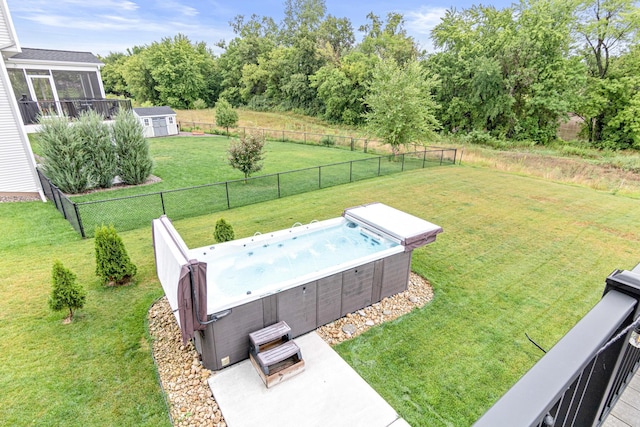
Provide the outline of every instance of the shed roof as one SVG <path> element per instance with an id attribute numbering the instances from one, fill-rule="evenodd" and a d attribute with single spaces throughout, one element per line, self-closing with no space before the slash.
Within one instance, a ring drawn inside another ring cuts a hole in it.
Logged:
<path id="1" fill-rule="evenodd" d="M 88 63 L 95 64 L 103 64 L 93 53 L 89 52 L 68 51 L 31 48 L 26 48 L 22 47 L 22 52 L 13 56 L 12 59 L 35 60 L 53 61 L 60 62 Z"/>
<path id="2" fill-rule="evenodd" d="M 167 106 L 160 106 L 156 107 L 147 107 L 135 108 L 133 109 L 136 114 L 141 117 L 157 116 L 176 115 L 176 112 Z"/>

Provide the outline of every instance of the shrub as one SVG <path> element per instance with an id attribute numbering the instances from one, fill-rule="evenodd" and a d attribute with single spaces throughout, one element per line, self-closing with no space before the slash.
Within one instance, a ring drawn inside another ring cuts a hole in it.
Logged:
<path id="1" fill-rule="evenodd" d="M 325 146 L 330 147 L 335 145 L 335 141 L 333 137 L 326 135 L 320 139 L 320 144 Z"/>
<path id="2" fill-rule="evenodd" d="M 78 309 L 83 307 L 86 299 L 86 292 L 82 287 L 76 283 L 76 275 L 70 270 L 64 267 L 60 261 L 55 260 L 52 271 L 52 291 L 48 301 L 48 305 L 52 310 L 57 311 L 68 309 L 69 313 L 64 323 L 71 322 L 73 318 L 74 310 Z"/>
<path id="3" fill-rule="evenodd" d="M 118 285 L 125 284 L 130 281 L 137 272 L 137 268 L 130 260 L 125 248 L 122 240 L 118 235 L 114 227 L 101 225 L 103 226 L 96 228 L 95 237 L 96 275 L 102 279 L 103 284 L 114 285 Z"/>
<path id="4" fill-rule="evenodd" d="M 88 178 L 92 187 L 108 188 L 112 186 L 117 167 L 115 146 L 112 143 L 109 126 L 104 122 L 103 116 L 92 110 L 81 114 L 78 121 L 74 127 L 75 132 L 86 153 Z"/>
<path id="5" fill-rule="evenodd" d="M 199 98 L 192 103 L 192 104 L 193 109 L 199 110 L 206 109 L 207 107 L 207 105 L 205 101 Z"/>
<path id="6" fill-rule="evenodd" d="M 41 127 L 39 135 L 42 154 L 44 158 L 43 171 L 52 182 L 62 191 L 66 193 L 80 193 L 89 187 L 87 154 L 84 145 L 79 139 L 73 129 L 69 124 L 66 117 L 49 117 L 40 119 L 39 123 Z"/>
<path id="7" fill-rule="evenodd" d="M 215 223 L 214 237 L 216 242 L 220 243 L 233 240 L 235 237 L 233 227 L 228 222 L 223 219 L 225 218 L 221 218 Z"/>
<path id="8" fill-rule="evenodd" d="M 142 124 L 138 120 L 131 111 L 121 110 L 115 117 L 114 123 L 112 127 L 112 136 L 116 147 L 116 151 L 118 159 L 117 164 L 118 175 L 125 184 L 137 185 L 145 182 L 148 177 L 151 173 L 153 166 L 153 162 L 149 152 L 149 147 L 148 142 L 144 137 Z"/>
<path id="9" fill-rule="evenodd" d="M 241 136 L 239 140 L 232 143 L 228 151 L 228 158 L 230 165 L 234 168 L 239 170 L 244 173 L 245 180 L 253 173 L 261 170 L 263 157 L 264 139 L 262 135 L 254 133 L 248 133 Z"/>

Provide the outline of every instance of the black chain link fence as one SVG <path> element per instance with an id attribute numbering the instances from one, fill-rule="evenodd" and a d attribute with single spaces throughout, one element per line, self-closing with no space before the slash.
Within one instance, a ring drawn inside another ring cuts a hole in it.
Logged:
<path id="1" fill-rule="evenodd" d="M 55 203 L 56 207 L 83 237 L 92 237 L 95 228 L 103 224 L 112 224 L 119 231 L 131 230 L 149 225 L 152 219 L 164 214 L 173 219 L 179 219 L 208 214 L 234 208 L 379 176 L 445 164 L 456 164 L 457 149 L 432 148 L 409 153 L 368 158 L 243 179 L 133 196 L 78 203 L 73 202 L 56 187 L 38 170 L 39 175 L 46 197 Z"/>

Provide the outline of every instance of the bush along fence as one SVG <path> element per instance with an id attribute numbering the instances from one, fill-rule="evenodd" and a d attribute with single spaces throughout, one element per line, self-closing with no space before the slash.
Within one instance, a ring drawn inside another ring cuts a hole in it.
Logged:
<path id="1" fill-rule="evenodd" d="M 103 224 L 112 225 L 119 231 L 131 230 L 149 225 L 152 219 L 164 214 L 173 219 L 178 219 L 207 214 L 311 191 L 374 177 L 434 166 L 456 163 L 457 149 L 426 148 L 422 151 L 356 160 L 236 180 L 132 196 L 77 203 L 69 199 L 38 170 L 38 174 L 46 196 L 83 237 L 92 237 L 95 229 Z"/>
<path id="2" fill-rule="evenodd" d="M 292 142 L 313 145 L 319 145 L 349 147 L 351 151 L 362 151 L 367 154 L 369 147 L 377 149 L 386 145 L 381 141 L 336 134 L 324 134 L 302 131 L 279 130 L 262 128 L 245 127 L 243 126 L 230 129 L 230 135 L 243 135 L 249 132 L 257 133 L 267 140 L 286 142 Z M 219 135 L 227 135 L 226 131 L 212 123 L 207 122 L 181 121 L 178 124 L 180 129 L 184 131 L 190 131 L 196 133 L 207 133 Z"/>

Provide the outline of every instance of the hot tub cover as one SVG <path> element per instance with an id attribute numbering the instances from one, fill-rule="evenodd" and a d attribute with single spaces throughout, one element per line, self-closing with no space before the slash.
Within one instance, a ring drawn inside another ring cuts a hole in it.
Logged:
<path id="1" fill-rule="evenodd" d="M 157 274 L 181 330 L 182 337 L 185 344 L 193 337 L 195 330 L 204 330 L 207 326 L 202 322 L 207 320 L 207 304 L 206 263 L 189 258 L 186 245 L 167 217 L 163 215 L 159 218 L 152 221 L 152 232 Z"/>
<path id="2" fill-rule="evenodd" d="M 422 219 L 379 202 L 373 203 L 345 209 L 343 215 L 346 219 L 390 236 L 398 241 L 405 247 L 405 251 L 409 251 L 435 241 L 437 235 L 443 231 L 442 227 L 434 224 Z"/>

